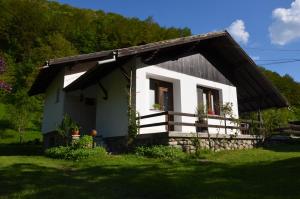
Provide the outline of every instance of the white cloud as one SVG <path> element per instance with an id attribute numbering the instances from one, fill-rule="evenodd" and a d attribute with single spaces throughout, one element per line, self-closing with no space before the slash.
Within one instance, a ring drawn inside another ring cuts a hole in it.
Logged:
<path id="1" fill-rule="evenodd" d="M 290 8 L 278 8 L 274 10 L 273 10 L 272 14 L 273 18 L 274 19 L 272 24 L 270 25 L 269 30 L 271 41 L 271 42 L 275 44 L 284 45 L 290 42 L 300 38 L 300 0 L 296 0 L 292 3 Z"/>
<path id="2" fill-rule="evenodd" d="M 233 37 L 236 41 L 241 43 L 243 44 L 247 44 L 249 39 L 249 34 L 246 30 L 245 25 L 243 20 L 237 19 L 239 20 L 234 21 L 227 29 L 228 31 Z"/>

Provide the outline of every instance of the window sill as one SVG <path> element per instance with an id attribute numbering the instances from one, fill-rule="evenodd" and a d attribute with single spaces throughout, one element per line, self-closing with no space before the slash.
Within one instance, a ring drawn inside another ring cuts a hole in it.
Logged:
<path id="1" fill-rule="evenodd" d="M 153 109 L 149 109 L 150 111 L 159 112 L 163 112 L 163 110 Z"/>

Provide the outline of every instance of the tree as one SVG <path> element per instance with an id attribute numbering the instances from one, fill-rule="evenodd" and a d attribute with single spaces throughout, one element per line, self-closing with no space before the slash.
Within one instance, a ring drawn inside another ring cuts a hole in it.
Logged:
<path id="1" fill-rule="evenodd" d="M 13 97 L 14 99 L 14 103 L 8 106 L 10 122 L 11 122 L 15 130 L 19 133 L 20 137 L 20 143 L 24 142 L 23 141 L 24 133 L 25 131 L 30 125 L 32 114 L 33 101 L 28 96 L 26 91 L 25 90 L 21 90 L 16 93 L 15 93 Z"/>

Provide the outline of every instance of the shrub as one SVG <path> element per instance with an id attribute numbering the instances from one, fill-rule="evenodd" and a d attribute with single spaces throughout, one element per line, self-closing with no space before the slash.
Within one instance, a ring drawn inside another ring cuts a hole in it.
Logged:
<path id="1" fill-rule="evenodd" d="M 186 154 L 181 150 L 173 147 L 158 145 L 156 146 L 149 147 L 141 146 L 136 148 L 135 150 L 135 154 L 137 155 L 149 157 L 153 158 L 170 159 L 181 159 L 186 157 Z"/>
<path id="2" fill-rule="evenodd" d="M 66 155 L 70 149 L 71 148 L 67 147 L 59 146 L 60 147 L 56 147 L 50 148 L 45 151 L 45 155 L 52 158 L 59 159 L 65 159 Z"/>
<path id="3" fill-rule="evenodd" d="M 85 135 L 78 140 L 74 142 L 72 147 L 75 149 L 83 149 L 92 148 L 93 142 L 93 138 L 91 137 L 93 136 Z"/>
<path id="4" fill-rule="evenodd" d="M 56 159 L 74 160 L 87 159 L 85 158 L 96 157 L 102 157 L 106 155 L 107 154 L 105 149 L 102 147 L 89 148 L 85 148 L 75 149 L 71 147 L 66 147 L 61 146 L 57 147 L 54 147 L 46 150 L 45 153 L 46 156 Z"/>

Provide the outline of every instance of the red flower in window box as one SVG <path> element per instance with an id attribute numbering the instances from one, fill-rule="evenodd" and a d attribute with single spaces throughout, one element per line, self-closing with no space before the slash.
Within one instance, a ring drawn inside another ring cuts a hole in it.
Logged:
<path id="1" fill-rule="evenodd" d="M 208 110 L 208 114 L 211 115 L 215 115 L 215 112 L 211 110 Z"/>

